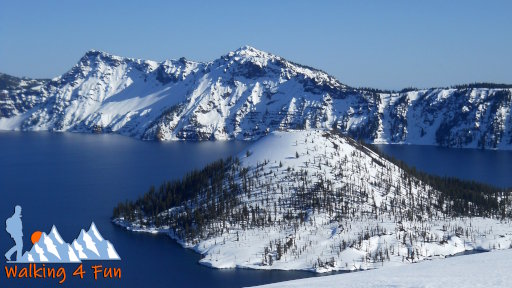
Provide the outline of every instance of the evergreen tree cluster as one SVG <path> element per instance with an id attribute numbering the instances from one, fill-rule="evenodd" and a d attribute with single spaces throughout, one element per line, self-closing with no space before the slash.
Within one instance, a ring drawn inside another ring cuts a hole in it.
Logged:
<path id="1" fill-rule="evenodd" d="M 489 82 L 475 82 L 475 83 L 456 85 L 452 86 L 452 88 L 457 89 L 465 89 L 478 88 L 497 89 L 507 89 L 512 88 L 512 84 L 491 83 Z"/>

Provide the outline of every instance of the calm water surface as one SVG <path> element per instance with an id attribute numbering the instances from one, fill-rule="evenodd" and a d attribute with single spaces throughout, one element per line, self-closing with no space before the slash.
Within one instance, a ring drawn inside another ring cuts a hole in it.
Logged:
<path id="1" fill-rule="evenodd" d="M 49 231 L 54 223 L 64 239 L 69 242 L 76 238 L 82 228 L 87 229 L 93 220 L 104 237 L 112 242 L 123 260 L 119 262 L 83 262 L 86 274 L 82 281 L 70 275 L 77 265 L 66 265 L 67 277 L 64 287 L 140 287 L 241 287 L 315 276 L 309 272 L 259 271 L 239 269 L 217 270 L 198 265 L 199 255 L 190 250 L 184 249 L 167 236 L 130 233 L 110 223 L 112 209 L 120 200 L 133 199 L 145 192 L 150 185 L 181 177 L 187 172 L 223 157 L 240 153 L 249 143 L 242 142 L 203 142 L 199 143 L 181 142 L 164 143 L 140 141 L 116 135 L 96 135 L 61 133 L 27 133 L 5 132 L 0 135 L 0 256 L 14 244 L 1 223 L 12 214 L 14 205 L 20 204 L 23 208 L 23 215 L 25 250 L 31 247 L 29 236 L 34 230 Z M 379 146 L 385 152 L 423 170 L 441 175 L 449 175 L 478 180 L 501 186 L 512 186 L 512 152 L 446 149 L 427 146 L 389 146 Z M 93 280 L 89 266 L 93 264 L 122 268 L 122 280 Z M 56 285 L 56 280 L 7 281 L 3 269 L 0 273 L 0 287 L 51 287 Z"/>
<path id="2" fill-rule="evenodd" d="M 477 181 L 501 187 L 512 187 L 512 151 L 503 150 L 457 149 L 432 146 L 408 145 L 376 145 L 380 150 L 386 154 L 402 161 L 423 171 L 441 176 L 452 176 L 464 179 Z"/>

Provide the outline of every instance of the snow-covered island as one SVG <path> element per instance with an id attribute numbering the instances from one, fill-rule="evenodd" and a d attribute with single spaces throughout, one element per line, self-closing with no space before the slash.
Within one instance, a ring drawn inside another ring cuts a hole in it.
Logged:
<path id="1" fill-rule="evenodd" d="M 121 203 L 114 209 L 114 222 L 130 230 L 155 233 L 167 233 L 185 247 L 193 249 L 204 256 L 199 262 L 205 265 L 217 268 L 231 268 L 238 267 L 258 269 L 307 270 L 318 272 L 346 270 L 362 270 L 420 262 L 428 259 L 441 258 L 469 250 L 499 250 L 511 248 L 512 243 L 511 200 L 509 191 L 503 191 L 481 184 L 426 175 L 404 165 L 390 161 L 368 147 L 336 132 L 321 130 L 272 132 L 253 144 L 243 153 L 236 157 L 215 162 L 200 171 L 191 172 L 181 180 L 162 184 L 136 201 Z"/>

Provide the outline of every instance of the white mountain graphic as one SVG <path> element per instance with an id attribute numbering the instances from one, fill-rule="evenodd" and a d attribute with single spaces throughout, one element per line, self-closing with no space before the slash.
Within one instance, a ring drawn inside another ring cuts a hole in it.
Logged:
<path id="1" fill-rule="evenodd" d="M 94 223 L 93 222 L 87 232 L 83 229 L 82 229 L 78 238 L 73 241 L 72 246 L 81 260 L 121 260 L 115 249 L 113 245 L 107 240 L 102 237 Z"/>
<path id="2" fill-rule="evenodd" d="M 41 262 L 52 263 L 77 263 L 81 262 L 76 253 L 73 249 L 70 244 L 64 242 L 57 229 L 54 225 L 49 234 L 43 233 L 39 241 L 35 243 L 31 250 L 26 252 L 22 257 L 21 261 L 17 262 L 32 262 L 37 263 Z"/>
<path id="3" fill-rule="evenodd" d="M 83 260 L 121 260 L 113 245 L 102 237 L 94 223 L 92 223 L 88 231 L 82 229 L 78 237 L 70 244 L 65 242 L 54 225 L 49 234 L 43 233 L 39 241 L 35 243 L 30 251 L 25 252 L 20 260 L 15 262 L 24 263 L 79 263 Z"/>

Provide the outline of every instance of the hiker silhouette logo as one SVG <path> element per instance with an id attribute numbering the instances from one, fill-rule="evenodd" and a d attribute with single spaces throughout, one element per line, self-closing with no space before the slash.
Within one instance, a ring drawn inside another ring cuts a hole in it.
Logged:
<path id="1" fill-rule="evenodd" d="M 16 252 L 16 262 L 22 259 L 23 237 L 21 215 L 22 210 L 20 205 L 16 205 L 14 214 L 6 220 L 6 230 L 10 235 L 13 240 L 14 240 L 15 244 L 5 255 L 7 261 L 10 261 L 11 256 Z"/>
<path id="2" fill-rule="evenodd" d="M 6 220 L 6 230 L 14 242 L 14 246 L 5 253 L 5 258 L 8 263 L 80 263 L 87 260 L 121 260 L 116 250 L 110 241 L 103 238 L 95 224 L 92 222 L 88 231 L 82 229 L 77 238 L 73 240 L 70 244 L 64 241 L 54 225 L 48 234 L 40 231 L 34 231 L 31 235 L 31 241 L 33 245 L 30 250 L 23 252 L 23 232 L 22 211 L 21 206 L 17 205 L 14 210 L 14 214 Z M 11 259 L 15 254 L 15 260 Z"/>

